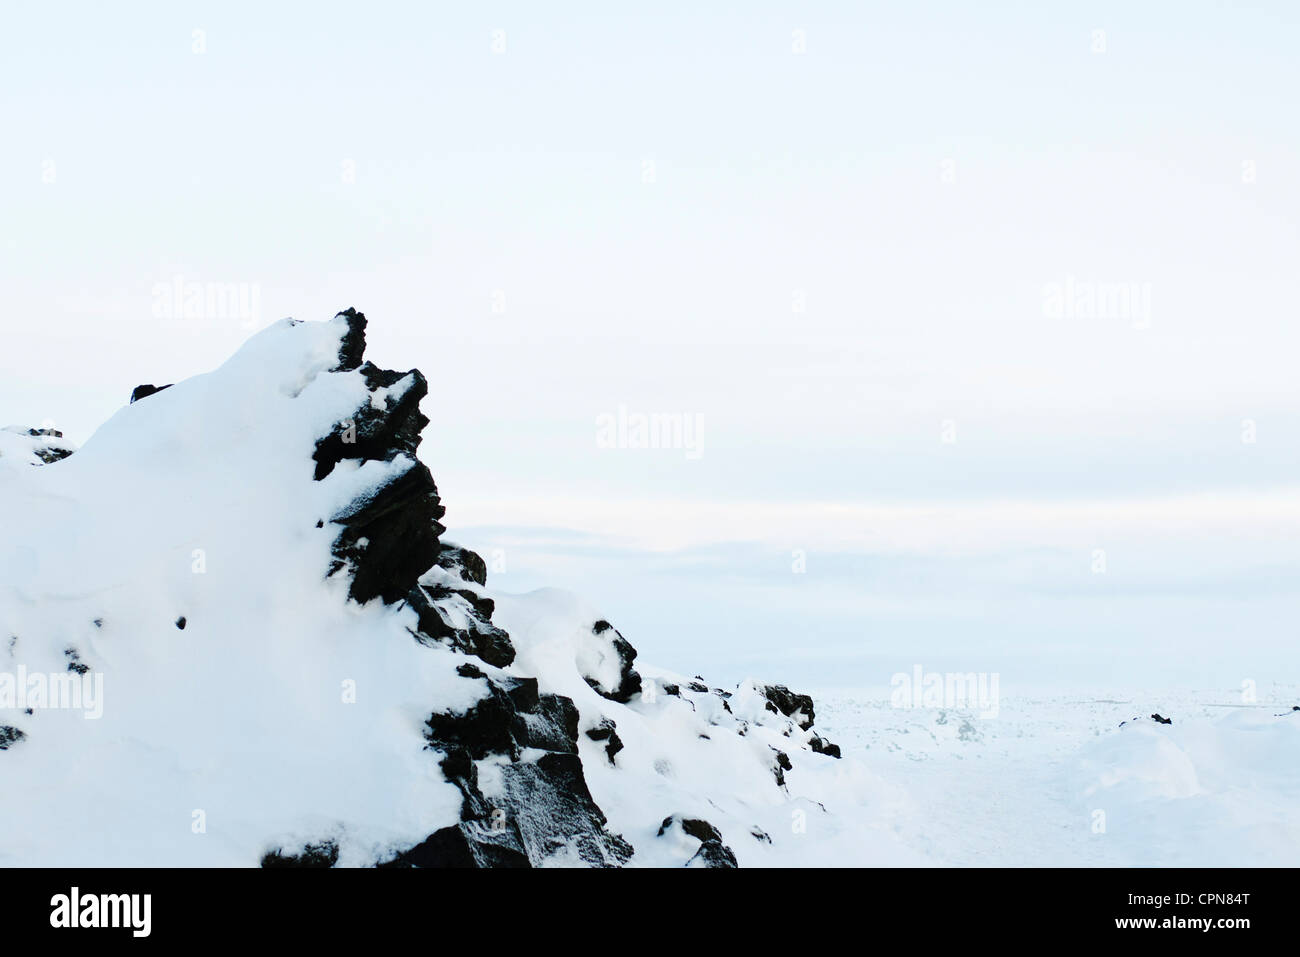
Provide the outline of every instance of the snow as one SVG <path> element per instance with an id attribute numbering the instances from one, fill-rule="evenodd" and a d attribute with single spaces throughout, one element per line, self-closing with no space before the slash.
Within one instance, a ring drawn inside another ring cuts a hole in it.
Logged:
<path id="1" fill-rule="evenodd" d="M 891 708 L 888 692 L 838 688 L 816 694 L 819 721 L 828 735 L 871 772 L 906 788 L 907 797 L 894 824 L 902 840 L 937 864 L 971 866 L 1293 866 L 1300 861 L 1300 715 L 1290 709 L 1300 698 L 1299 687 L 1277 684 L 1253 703 L 1242 703 L 1240 690 L 1108 689 L 1105 694 L 1003 699 L 997 718 L 981 718 L 976 710 Z M 1171 725 L 1151 721 L 1154 701 Z"/>
<path id="2" fill-rule="evenodd" d="M 0 431 L 0 721 L 27 736 L 0 753 L 7 784 L 0 792 L 0 865 L 249 865 L 269 850 L 335 838 L 345 867 L 381 861 L 459 819 L 461 793 L 445 780 L 423 734 L 431 711 L 465 711 L 487 690 L 484 681 L 456 676 L 464 655 L 413 640 L 414 613 L 404 606 L 349 602 L 344 577 L 326 578 L 336 517 L 411 462 L 341 462 L 323 481 L 312 481 L 314 441 L 366 402 L 394 402 L 411 387 L 409 376 L 371 399 L 359 372 L 333 373 L 345 324 L 280 322 L 256 335 L 222 367 L 121 408 L 72 456 L 46 464 L 37 452 L 73 446 L 20 429 Z M 881 689 L 813 690 L 817 714 L 811 731 L 770 710 L 760 688 L 781 676 L 758 675 L 726 690 L 637 661 L 644 691 L 624 705 L 600 695 L 619 683 L 619 663 L 592 623 L 618 616 L 569 593 L 548 588 L 520 595 L 467 584 L 435 566 L 423 578 L 489 596 L 518 653 L 509 673 L 537 677 L 541 691 L 570 696 L 580 713 L 579 747 L 588 786 L 612 829 L 635 846 L 631 866 L 682 866 L 700 845 L 676 825 L 657 833 L 668 816 L 709 821 L 743 866 L 1121 864 L 1297 864 L 1300 856 L 1300 714 L 1296 687 L 1272 687 L 1263 703 L 1237 704 L 1227 692 L 1148 690 L 1001 700 L 995 710 L 896 707 Z M 24 708 L 4 699 L 4 674 L 68 675 L 83 666 L 101 689 L 96 708 Z M 611 762 L 604 742 L 585 734 L 610 719 L 623 746 Z M 841 745 L 843 760 L 809 750 L 814 733 Z M 456 597 L 446 610 L 469 621 L 469 605 Z M 494 768 L 480 761 L 480 784 L 490 793 Z M 1157 709 L 1175 721 L 1164 726 L 1145 717 Z M 777 783 L 778 751 L 789 761 Z"/>

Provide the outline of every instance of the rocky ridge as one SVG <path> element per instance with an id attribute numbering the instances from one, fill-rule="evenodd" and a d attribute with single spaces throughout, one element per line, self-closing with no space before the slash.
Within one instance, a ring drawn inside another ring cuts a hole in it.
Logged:
<path id="1" fill-rule="evenodd" d="M 647 711 L 682 708 L 704 741 L 721 734 L 744 738 L 759 727 L 782 747 L 754 744 L 770 767 L 769 787 L 786 792 L 791 753 L 799 749 L 836 759 L 840 751 L 813 731 L 813 700 L 783 687 L 748 682 L 731 691 L 708 686 L 701 678 L 684 682 L 644 676 L 635 668 L 636 649 L 608 620 L 594 619 L 577 642 L 574 661 L 586 686 L 608 705 L 608 714 L 581 714 L 572 696 L 545 691 L 536 676 L 521 673 L 512 636 L 493 621 L 497 604 L 487 591 L 487 564 L 475 552 L 443 540 L 445 511 L 430 469 L 416 457 L 423 430 L 430 422 L 419 407 L 430 386 L 419 370 L 386 371 L 365 359 L 366 317 L 350 308 L 335 317 L 346 325 L 330 375 L 359 376 L 368 399 L 317 439 L 309 469 L 315 482 L 324 481 L 346 462 L 350 469 L 383 462 L 382 479 L 317 524 L 334 530 L 330 563 L 320 574 L 346 580 L 349 599 L 363 605 L 375 601 L 409 613 L 407 630 L 414 641 L 463 657 L 454 673 L 473 690 L 474 705 L 447 709 L 431 700 L 423 734 L 430 757 L 461 794 L 460 818 L 374 863 L 386 867 L 526 867 L 561 864 L 607 867 L 627 865 L 635 855 L 634 845 L 613 830 L 589 787 L 582 749 L 594 747 L 605 773 L 619 774 L 631 751 L 619 729 L 621 707 Z M 664 806 L 655 839 L 682 843 L 690 866 L 736 867 L 736 854 L 713 823 Z M 340 861 L 336 837 L 324 834 L 298 844 L 268 846 L 260 861 L 265 867 L 331 867 Z M 74 453 L 55 431 L 31 430 L 20 438 L 32 465 L 50 464 Z M 22 730 L 0 728 L 0 750 L 24 746 Z M 139 385 L 130 401 L 151 403 L 167 386 Z M 772 843 L 765 831 L 755 825 L 728 838 Z"/>

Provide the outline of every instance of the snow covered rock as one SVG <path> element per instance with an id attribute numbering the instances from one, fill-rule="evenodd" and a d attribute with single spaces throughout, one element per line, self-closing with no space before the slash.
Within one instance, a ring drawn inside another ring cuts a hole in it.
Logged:
<path id="1" fill-rule="evenodd" d="M 697 849 L 687 862 L 688 867 L 734 868 L 738 865 L 733 851 L 723 843 L 721 832 L 711 824 L 704 820 L 671 815 L 662 822 L 658 832 L 659 837 L 681 842 L 695 840 Z"/>
<path id="2" fill-rule="evenodd" d="M 45 465 L 62 460 L 75 452 L 75 446 L 65 441 L 61 432 L 53 429 L 11 427 L 0 429 L 0 468 L 9 465 Z"/>
<path id="3" fill-rule="evenodd" d="M 766 699 L 771 710 L 794 719 L 803 730 L 813 726 L 815 715 L 813 700 L 807 695 L 794 693 L 788 688 L 782 685 L 762 686 L 759 690 Z"/>
<path id="4" fill-rule="evenodd" d="M 76 453 L 53 431 L 0 431 L 0 635 L 11 636 L 0 651 L 0 818 L 11 825 L 0 842 L 0 864 L 75 865 L 393 866 L 710 866 L 809 862 L 856 847 L 860 859 L 897 858 L 894 838 L 864 822 L 874 785 L 812 730 L 813 703 L 807 696 L 747 680 L 732 692 L 635 664 L 637 649 L 592 607 L 553 589 L 515 596 L 489 589 L 483 558 L 443 539 L 445 510 L 430 470 L 418 458 L 428 384 L 419 370 L 385 371 L 365 359 L 365 316 L 350 309 L 324 323 L 279 322 L 258 334 L 213 373 L 158 388 L 145 385 Z"/>
<path id="5" fill-rule="evenodd" d="M 592 625 L 590 636 L 585 637 L 580 646 L 579 666 L 587 683 L 600 694 L 611 701 L 626 703 L 641 691 L 641 679 L 639 674 L 632 668 L 637 652 L 609 622 L 602 619 Z"/>
<path id="6" fill-rule="evenodd" d="M 157 386 L 150 383 L 136 386 L 132 392 L 129 401 L 132 404 L 158 392 L 170 388 L 170 384 Z"/>

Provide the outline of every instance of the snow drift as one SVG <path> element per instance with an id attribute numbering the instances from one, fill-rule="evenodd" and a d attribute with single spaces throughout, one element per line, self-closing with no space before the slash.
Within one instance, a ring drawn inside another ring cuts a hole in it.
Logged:
<path id="1" fill-rule="evenodd" d="M 0 863 L 11 865 L 433 866 L 684 865 L 912 862 L 874 812 L 882 787 L 817 733 L 810 698 L 752 681 L 727 690 L 641 665 L 632 644 L 594 608 L 555 590 L 513 597 L 490 590 L 481 558 L 443 539 L 445 511 L 432 476 L 417 456 L 428 384 L 419 371 L 389 372 L 364 360 L 366 318 L 350 309 L 325 323 L 279 322 L 255 336 L 218 370 L 167 387 L 144 386 L 78 450 L 41 429 L 0 431 L 0 818 Z"/>

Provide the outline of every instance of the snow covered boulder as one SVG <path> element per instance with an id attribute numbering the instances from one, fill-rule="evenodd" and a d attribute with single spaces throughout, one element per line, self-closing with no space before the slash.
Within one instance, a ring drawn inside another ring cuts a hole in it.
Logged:
<path id="1" fill-rule="evenodd" d="M 582 641 L 578 649 L 578 665 L 588 684 L 602 696 L 616 702 L 627 703 L 641 691 L 641 676 L 632 668 L 637 652 L 609 622 L 602 619 L 592 624 L 591 635 Z"/>
<path id="2" fill-rule="evenodd" d="M 802 729 L 812 728 L 815 716 L 814 705 L 810 696 L 793 692 L 783 685 L 764 685 L 758 688 L 767 701 L 770 710 L 795 720 Z"/>
<path id="3" fill-rule="evenodd" d="M 734 852 L 725 845 L 720 831 L 706 820 L 671 815 L 662 822 L 657 835 L 679 844 L 686 843 L 688 847 L 694 842 L 695 851 L 686 862 L 687 867 L 738 868 Z"/>
<path id="4" fill-rule="evenodd" d="M 60 431 L 46 428 L 26 428 L 11 426 L 0 430 L 0 469 L 7 465 L 48 465 L 66 458 L 75 451 L 75 446 L 65 441 Z"/>

